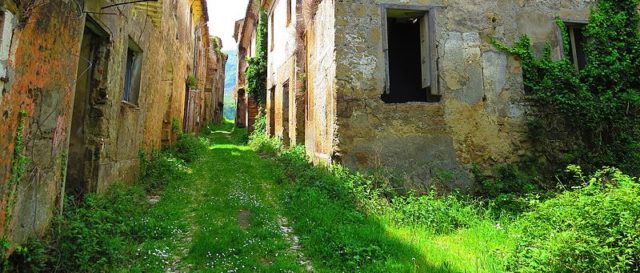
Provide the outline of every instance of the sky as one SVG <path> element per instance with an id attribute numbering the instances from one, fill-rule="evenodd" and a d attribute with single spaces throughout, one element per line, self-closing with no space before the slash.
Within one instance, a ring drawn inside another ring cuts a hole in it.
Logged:
<path id="1" fill-rule="evenodd" d="M 233 38 L 235 21 L 244 18 L 248 0 L 207 0 L 210 21 L 209 23 L 210 33 L 214 35 L 222 38 L 224 51 L 234 49 L 238 46 Z"/>

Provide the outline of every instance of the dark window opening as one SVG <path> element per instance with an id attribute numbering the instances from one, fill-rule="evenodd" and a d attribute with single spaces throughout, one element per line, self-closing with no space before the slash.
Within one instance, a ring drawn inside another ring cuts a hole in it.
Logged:
<path id="1" fill-rule="evenodd" d="M 276 136 L 275 135 L 275 86 L 274 86 L 270 88 L 269 93 L 269 135 L 272 137 Z"/>
<path id="2" fill-rule="evenodd" d="M 288 147 L 290 145 L 289 128 L 289 118 L 290 114 L 289 107 L 289 96 L 290 90 L 289 85 L 289 81 L 287 81 L 283 84 L 282 89 L 282 94 L 283 92 L 282 101 L 282 119 L 283 133 L 282 131 L 283 137 L 283 144 Z"/>
<path id="3" fill-rule="evenodd" d="M 270 51 L 273 51 L 274 47 L 274 35 L 275 37 L 274 30 L 274 21 L 275 11 L 274 11 L 271 13 L 269 25 L 270 32 L 268 36 L 270 37 Z"/>
<path id="4" fill-rule="evenodd" d="M 584 68 L 587 64 L 588 60 L 585 51 L 585 47 L 587 40 L 584 34 L 586 24 L 571 23 L 567 23 L 567 29 L 569 37 L 570 54 L 570 58 L 571 62 L 575 65 L 576 69 L 580 70 Z"/>
<path id="5" fill-rule="evenodd" d="M 4 26 L 4 21 L 5 13 L 4 11 L 0 9 L 0 45 L 2 45 L 2 41 L 4 34 L 3 36 Z"/>
<path id="6" fill-rule="evenodd" d="M 134 104 L 137 104 L 138 102 L 140 87 L 141 78 L 142 60 L 142 53 L 140 49 L 134 42 L 130 40 L 129 45 L 127 51 L 125 75 L 125 83 L 124 88 L 123 101 Z"/>
<path id="7" fill-rule="evenodd" d="M 387 38 L 387 58 L 388 62 L 387 73 L 387 88 L 381 97 L 384 102 L 389 103 L 424 102 L 438 102 L 441 96 L 433 95 L 434 67 L 431 56 L 431 50 L 433 38 L 430 30 L 428 13 L 424 11 L 408 10 L 389 10 L 387 12 L 387 22 L 386 26 Z"/>
<path id="8" fill-rule="evenodd" d="M 291 22 L 292 18 L 292 2 L 291 0 L 287 0 L 287 16 L 286 25 L 289 26 Z"/>

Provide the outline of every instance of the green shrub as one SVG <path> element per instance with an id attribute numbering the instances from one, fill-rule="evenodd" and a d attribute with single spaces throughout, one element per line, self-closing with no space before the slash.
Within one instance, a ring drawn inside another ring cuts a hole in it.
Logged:
<path id="1" fill-rule="evenodd" d="M 525 214 L 512 226 L 516 236 L 517 247 L 508 259 L 509 270 L 516 272 L 640 272 L 640 186 L 637 179 L 628 176 L 615 169 L 605 169 L 598 172 L 586 181 L 586 185 L 572 191 L 563 192 L 556 197 L 541 203 L 531 212 Z"/>
<path id="2" fill-rule="evenodd" d="M 254 133 L 249 136 L 249 146 L 258 153 L 269 156 L 275 156 L 279 154 L 283 147 L 282 141 L 277 138 L 272 138 L 263 132 L 254 131 Z"/>
<path id="3" fill-rule="evenodd" d="M 303 146 L 299 146 L 282 152 L 278 158 L 288 178 L 297 183 L 319 189 L 338 201 L 345 202 L 353 205 L 360 211 L 379 215 L 390 214 L 396 223 L 403 225 L 419 225 L 436 234 L 451 232 L 457 229 L 467 227 L 484 217 L 484 212 L 480 203 L 467 200 L 461 196 L 453 195 L 439 196 L 433 191 L 426 195 L 417 196 L 412 193 L 407 196 L 398 195 L 388 182 L 379 173 L 374 176 L 360 173 L 338 165 L 334 165 L 330 168 L 319 166 L 312 166 L 309 162 Z"/>
<path id="4" fill-rule="evenodd" d="M 591 172 L 603 166 L 617 166 L 626 172 L 635 175 L 640 174 L 640 63 L 640 33 L 638 26 L 640 22 L 640 14 L 637 8 L 640 3 L 638 0 L 599 0 L 592 12 L 584 33 L 586 38 L 585 51 L 587 65 L 578 71 L 568 56 L 560 60 L 554 60 L 550 43 L 545 46 L 542 56 L 536 56 L 532 41 L 526 36 L 521 37 L 511 48 L 494 41 L 497 48 L 516 56 L 521 60 L 525 90 L 532 105 L 534 114 L 529 116 L 532 120 L 529 132 L 533 150 L 539 158 L 544 158 L 549 167 L 543 168 L 557 171 L 569 164 L 579 164 Z M 565 53 L 570 54 L 566 25 L 559 20 L 559 29 L 563 30 Z"/>
<path id="5" fill-rule="evenodd" d="M 25 244 L 16 247 L 16 248 L 7 261 L 1 266 L 0 272 L 45 272 L 52 258 L 47 253 L 44 245 L 42 241 L 33 239 L 29 239 Z"/>
<path id="6" fill-rule="evenodd" d="M 168 150 L 172 153 L 179 159 L 185 162 L 189 163 L 193 162 L 199 158 L 207 147 L 207 143 L 206 139 L 201 138 L 194 136 L 190 134 L 181 134 L 178 138 L 177 143 Z"/>
<path id="7" fill-rule="evenodd" d="M 477 166 L 473 166 L 472 173 L 473 171 L 475 181 L 473 190 L 473 194 L 486 200 L 492 209 L 491 212 L 497 217 L 522 213 L 530 209 L 530 203 L 536 203 L 542 193 L 540 183 L 536 179 L 536 175 L 531 175 L 537 171 L 523 171 L 520 165 L 524 165 L 524 162 L 519 165 L 511 164 L 504 164 L 498 165 L 485 172 L 480 171 Z M 553 186 L 554 190 L 557 187 Z"/>
<path id="8" fill-rule="evenodd" d="M 146 201 L 146 196 L 142 188 L 123 185 L 113 185 L 109 191 L 102 195 L 92 194 L 87 194 L 82 202 L 78 205 L 73 205 L 73 199 L 70 199 L 63 216 L 58 218 L 54 224 L 52 249 L 53 253 L 48 254 L 55 259 L 49 269 L 61 272 L 106 272 L 115 264 L 122 264 L 126 262 L 127 257 L 131 257 L 135 240 L 140 240 L 146 236 L 146 228 L 134 219 L 140 219 L 149 205 Z"/>
<path id="9" fill-rule="evenodd" d="M 149 191 L 163 189 L 170 181 L 175 180 L 179 177 L 184 175 L 189 171 L 184 160 L 180 159 L 168 152 L 162 152 L 154 151 L 148 158 L 143 155 L 141 177 L 142 175 L 141 184 Z"/>
<path id="10" fill-rule="evenodd" d="M 406 197 L 398 197 L 394 198 L 392 204 L 393 212 L 392 214 L 397 223 L 405 225 L 415 225 L 423 227 L 427 230 L 436 234 L 449 233 L 459 229 L 468 227 L 482 219 L 483 212 L 481 206 L 456 195 L 438 196 L 434 190 L 429 193 L 421 196 L 416 196 L 412 194 Z"/>

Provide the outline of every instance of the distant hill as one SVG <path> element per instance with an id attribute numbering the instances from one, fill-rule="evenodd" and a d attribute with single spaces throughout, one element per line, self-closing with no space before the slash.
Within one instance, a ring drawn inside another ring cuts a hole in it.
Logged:
<path id="1" fill-rule="evenodd" d="M 235 119 L 235 111 L 236 113 L 235 105 L 233 97 L 233 92 L 236 86 L 237 70 L 237 62 L 238 54 L 237 50 L 224 50 L 223 52 L 228 55 L 228 58 L 225 69 L 225 91 L 224 114 L 225 118 L 230 120 Z"/>
<path id="2" fill-rule="evenodd" d="M 225 69 L 225 94 L 230 94 L 234 89 L 236 84 L 237 72 L 237 62 L 238 54 L 237 50 L 225 50 L 224 53 L 228 55 L 228 58 Z"/>

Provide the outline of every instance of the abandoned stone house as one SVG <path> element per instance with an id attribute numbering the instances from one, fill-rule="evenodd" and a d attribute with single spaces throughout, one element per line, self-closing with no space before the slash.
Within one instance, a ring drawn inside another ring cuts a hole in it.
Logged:
<path id="1" fill-rule="evenodd" d="M 221 52 L 219 39 L 212 39 L 208 34 L 206 0 L 168 0 L 131 3 L 111 0 L 5 1 L 0 1 L 0 90 L 0 195 L 0 235 L 18 243 L 44 232 L 54 214 L 62 210 L 65 193 L 101 192 L 115 182 L 132 182 L 137 178 L 140 167 L 139 151 L 150 151 L 175 140 L 174 126 L 182 125 L 186 131 L 195 132 L 207 122 L 221 120 L 225 56 Z M 24 169 L 14 168 L 22 154 L 29 160 Z"/>
<path id="2" fill-rule="evenodd" d="M 586 22 L 595 0 L 537 1 L 401 0 L 252 0 L 249 5 L 245 21 L 254 20 L 258 8 L 264 9 L 269 14 L 269 58 L 267 92 L 267 130 L 270 135 L 282 138 L 286 145 L 304 144 L 314 162 L 337 162 L 353 168 L 385 167 L 398 171 L 418 182 L 429 184 L 443 170 L 453 175 L 448 184 L 454 187 L 469 185 L 471 164 L 486 166 L 497 163 L 516 161 L 528 151 L 526 119 L 528 111 L 519 60 L 495 49 L 489 41 L 493 37 L 510 45 L 523 34 L 529 35 L 537 49 L 550 41 L 556 57 L 563 56 L 562 36 L 556 24 L 556 17 L 568 22 L 573 60 L 579 68 L 584 62 L 582 28 Z M 240 53 L 251 47 L 247 40 L 240 41 Z M 255 27 L 242 29 L 243 33 L 255 33 Z"/>
<path id="3" fill-rule="evenodd" d="M 249 133 L 253 131 L 253 126 L 258 113 L 258 106 L 254 99 L 247 95 L 245 90 L 246 80 L 246 71 L 248 67 L 247 60 L 256 56 L 256 43 L 257 35 L 256 30 L 259 17 L 260 5 L 260 1 L 249 1 L 245 17 L 235 22 L 234 37 L 238 44 L 237 72 L 236 77 L 236 87 L 234 93 L 236 104 L 235 126 L 241 128 L 248 128 Z"/>

